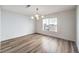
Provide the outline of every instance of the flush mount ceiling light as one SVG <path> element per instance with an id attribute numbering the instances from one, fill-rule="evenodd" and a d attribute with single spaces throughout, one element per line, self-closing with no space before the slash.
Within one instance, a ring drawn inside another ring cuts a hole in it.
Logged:
<path id="1" fill-rule="evenodd" d="M 26 5 L 25 8 L 27 8 L 31 7 L 31 5 Z"/>
<path id="2" fill-rule="evenodd" d="M 40 19 L 44 18 L 44 16 L 43 16 L 38 13 L 39 9 L 38 8 L 34 9 L 36 10 L 36 14 L 30 17 L 33 19 L 39 20 Z"/>

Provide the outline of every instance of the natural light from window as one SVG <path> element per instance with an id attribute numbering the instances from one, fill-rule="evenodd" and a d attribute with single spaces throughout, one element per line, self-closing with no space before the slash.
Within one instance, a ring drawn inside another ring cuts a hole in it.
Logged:
<path id="1" fill-rule="evenodd" d="M 43 30 L 48 31 L 57 32 L 57 17 L 53 17 L 55 18 L 44 18 L 43 21 Z"/>

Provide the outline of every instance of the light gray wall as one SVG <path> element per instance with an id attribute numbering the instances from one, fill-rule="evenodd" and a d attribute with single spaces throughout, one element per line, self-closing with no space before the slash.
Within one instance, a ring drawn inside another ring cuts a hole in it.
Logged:
<path id="1" fill-rule="evenodd" d="M 5 10 L 2 9 L 2 22 L 1 20 L 2 24 L 2 40 L 0 41 L 2 41 L 13 38 L 25 35 L 34 33 L 35 32 L 34 27 L 34 22 L 30 17 L 16 13 Z"/>
<path id="2" fill-rule="evenodd" d="M 40 33 L 52 36 L 62 38 L 68 40 L 75 41 L 76 39 L 76 10 L 75 9 L 71 10 L 63 11 L 61 12 L 47 15 L 50 17 L 57 17 L 59 19 L 57 20 L 58 22 L 57 28 L 58 32 L 57 33 L 55 32 L 43 31 L 42 28 L 42 20 L 36 21 L 36 32 L 39 33 Z"/>
<path id="3" fill-rule="evenodd" d="M 77 42 L 78 52 L 79 50 L 79 6 L 77 6 Z"/>
<path id="4" fill-rule="evenodd" d="M 0 42 L 1 40 L 1 7 L 0 9 Z"/>

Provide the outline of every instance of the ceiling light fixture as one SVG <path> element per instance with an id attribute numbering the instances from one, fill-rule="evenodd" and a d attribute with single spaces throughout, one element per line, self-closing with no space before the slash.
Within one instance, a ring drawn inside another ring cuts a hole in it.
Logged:
<path id="1" fill-rule="evenodd" d="M 27 8 L 31 7 L 31 5 L 25 5 L 25 8 Z"/>
<path id="2" fill-rule="evenodd" d="M 40 19 L 44 18 L 44 16 L 40 15 L 38 12 L 38 10 L 40 9 L 36 8 L 36 14 L 31 17 L 33 19 L 39 20 Z"/>

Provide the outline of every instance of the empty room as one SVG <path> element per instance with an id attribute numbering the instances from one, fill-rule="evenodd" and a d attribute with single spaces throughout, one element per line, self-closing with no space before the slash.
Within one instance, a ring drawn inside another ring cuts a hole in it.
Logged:
<path id="1" fill-rule="evenodd" d="M 79 6 L 73 5 L 0 5 L 0 53 L 78 53 L 79 51 L 79 36 L 78 38 L 79 34 Z"/>

